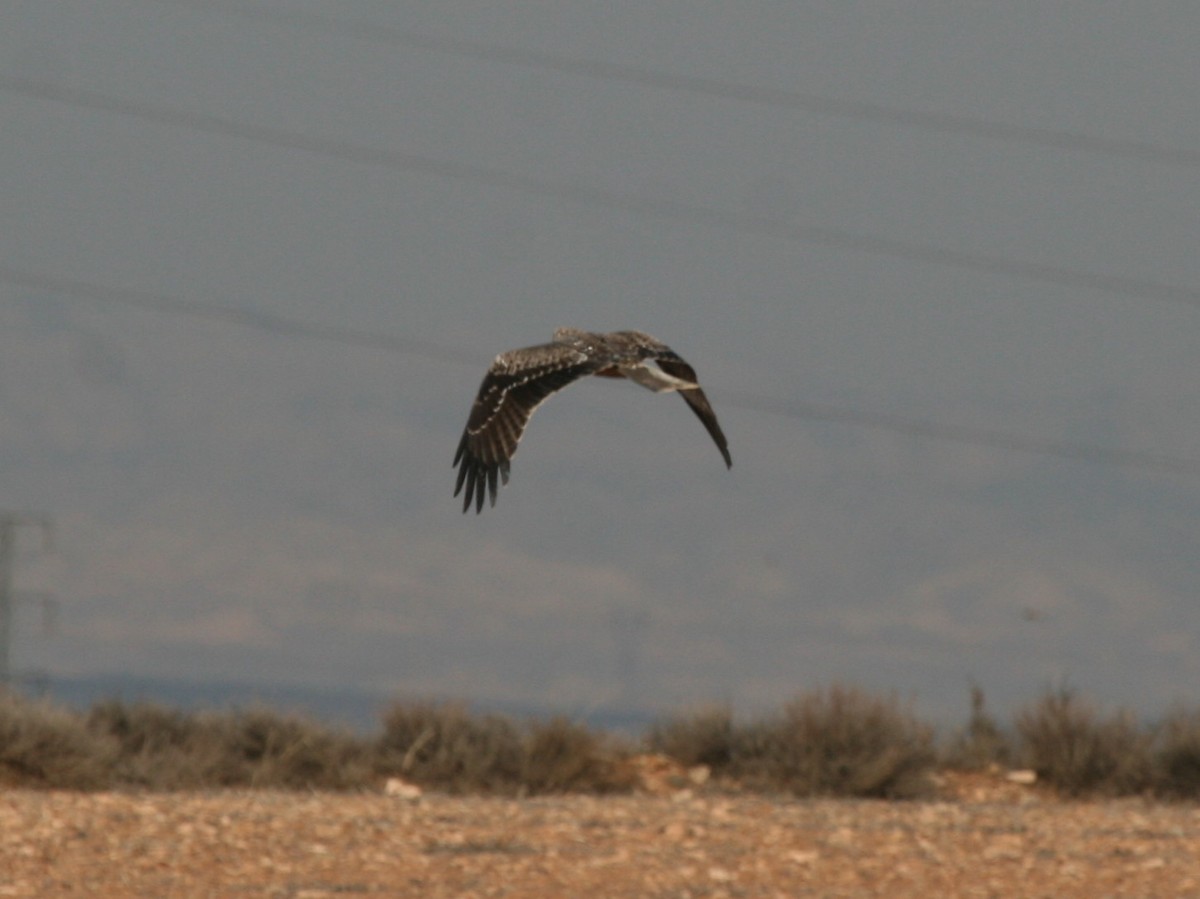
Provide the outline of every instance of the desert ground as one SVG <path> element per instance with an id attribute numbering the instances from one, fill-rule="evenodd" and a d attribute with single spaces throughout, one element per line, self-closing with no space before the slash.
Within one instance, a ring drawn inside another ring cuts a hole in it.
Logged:
<path id="1" fill-rule="evenodd" d="M 490 798 L 398 793 L 350 794 L 249 790 L 194 793 L 80 792 L 9 790 L 0 795 L 0 896 L 308 897 L 345 896 L 498 897 L 786 897 L 793 896 L 1200 897 L 1200 806 L 1138 800 L 1064 801 L 1044 791 L 981 775 L 946 775 L 936 799 L 894 802 L 739 795 L 702 785 L 633 795 Z"/>

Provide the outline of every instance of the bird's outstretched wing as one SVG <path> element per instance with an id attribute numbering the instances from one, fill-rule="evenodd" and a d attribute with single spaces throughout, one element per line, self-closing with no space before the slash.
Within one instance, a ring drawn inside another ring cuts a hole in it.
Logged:
<path id="1" fill-rule="evenodd" d="M 669 375 L 695 385 L 691 388 L 680 388 L 678 391 L 701 422 L 716 444 L 728 468 L 733 467 L 727 440 L 717 420 L 715 413 L 703 391 L 699 386 L 695 370 L 668 347 L 663 346 L 655 350 L 651 356 L 660 368 Z"/>
<path id="2" fill-rule="evenodd" d="M 486 492 L 494 506 L 498 488 L 497 479 L 508 484 L 510 463 L 527 424 L 535 409 L 551 395 L 582 377 L 596 372 L 604 363 L 575 347 L 556 342 L 507 352 L 497 356 L 481 384 L 452 464 L 459 467 L 454 496 L 465 488 L 463 511 L 467 511 L 474 501 L 477 513 L 481 512 Z"/>

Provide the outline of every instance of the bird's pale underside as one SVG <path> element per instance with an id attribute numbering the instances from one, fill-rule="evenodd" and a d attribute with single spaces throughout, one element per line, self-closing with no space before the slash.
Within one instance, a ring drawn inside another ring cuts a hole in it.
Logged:
<path id="1" fill-rule="evenodd" d="M 531 415 L 548 397 L 584 376 L 622 377 L 656 392 L 679 392 L 715 442 L 728 468 L 732 463 L 727 441 L 692 368 L 666 345 L 647 334 L 635 331 L 594 333 L 568 328 L 555 330 L 553 342 L 502 353 L 495 358 L 480 387 L 452 464 L 458 467 L 455 497 L 465 488 L 463 512 L 473 504 L 481 512 L 486 494 L 494 506 L 499 484 L 509 481 L 510 463 Z"/>

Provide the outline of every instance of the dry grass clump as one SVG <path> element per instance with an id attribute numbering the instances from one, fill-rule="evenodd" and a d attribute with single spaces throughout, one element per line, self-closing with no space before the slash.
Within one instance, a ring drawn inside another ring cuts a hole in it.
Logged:
<path id="1" fill-rule="evenodd" d="M 72 789 L 103 789 L 113 784 L 112 768 L 119 751 L 113 741 L 92 733 L 78 715 L 47 703 L 27 700 L 5 691 L 0 691 L 0 782 L 6 785 Z"/>
<path id="2" fill-rule="evenodd" d="M 373 785 L 374 763 L 371 748 L 359 738 L 326 727 L 301 716 L 281 716 L 264 708 L 217 716 L 215 729 L 223 748 L 221 768 L 217 772 L 217 781 L 223 785 L 267 787 L 287 789 L 325 789 L 338 790 L 361 789 Z"/>
<path id="3" fill-rule="evenodd" d="M 717 775 L 729 775 L 734 761 L 735 731 L 731 709 L 727 706 L 715 706 L 701 709 L 693 714 L 671 718 L 652 725 L 646 737 L 649 750 L 668 756 L 687 767 L 704 765 Z"/>
<path id="4" fill-rule="evenodd" d="M 561 717 L 519 722 L 499 715 L 471 713 L 464 704 L 396 703 L 383 714 L 378 736 L 350 735 L 300 717 L 263 709 L 186 712 L 149 703 L 100 702 L 83 714 L 0 691 L 0 785 L 43 788 L 188 790 L 233 787 L 339 790 L 377 789 L 386 777 L 399 776 L 428 789 L 458 794 L 527 795 L 629 791 L 639 768 L 629 763 L 634 748 L 614 737 Z M 744 723 L 736 722 L 729 707 L 712 707 L 654 724 L 645 735 L 645 747 L 687 767 L 707 765 L 716 782 L 728 787 L 805 796 L 904 798 L 926 795 L 937 758 L 932 730 L 892 696 L 879 698 L 850 687 L 836 686 L 800 695 L 778 712 Z M 999 765 L 1033 768 L 1040 782 L 1067 796 L 1143 794 L 1180 800 L 1200 800 L 1200 710 L 1176 709 L 1155 726 L 1140 726 L 1128 711 L 1103 715 L 1069 689 L 1052 690 L 1017 713 L 1011 728 L 1002 727 L 986 710 L 983 691 L 972 689 L 970 719 L 941 752 L 941 765 L 978 769 Z"/>
<path id="5" fill-rule="evenodd" d="M 103 701 L 81 714 L 6 694 L 0 696 L 0 783 L 51 788 L 97 789 L 114 787 L 171 790 L 241 787 L 341 790 L 374 789 L 387 776 L 398 775 L 427 788 L 453 793 L 535 794 L 569 792 L 610 792 L 631 789 L 626 747 L 609 736 L 561 718 L 517 724 L 499 715 L 474 715 L 458 704 L 395 705 L 384 715 L 382 734 L 374 738 L 345 734 L 298 716 L 279 714 L 266 709 L 186 712 L 146 702 Z"/>
<path id="6" fill-rule="evenodd" d="M 935 757 L 932 728 L 918 720 L 892 696 L 885 698 L 872 697 L 854 688 L 835 686 L 827 690 L 804 694 L 786 706 L 781 715 L 758 724 L 739 741 L 736 772 L 752 782 L 760 781 L 798 795 L 817 795 L 889 798 L 911 798 L 927 793 Z"/>
<path id="7" fill-rule="evenodd" d="M 1176 709 L 1167 716 L 1157 729 L 1153 754 L 1154 792 L 1164 797 L 1178 799 L 1200 799 L 1200 710 Z"/>
<path id="8" fill-rule="evenodd" d="M 895 697 L 877 698 L 851 687 L 838 686 L 800 695 L 776 715 L 744 725 L 735 725 L 727 709 L 708 709 L 691 718 L 679 718 L 651 729 L 649 747 L 687 764 L 707 764 L 715 774 L 754 789 L 788 792 L 797 795 L 909 798 L 927 793 L 935 756 L 932 729 L 900 706 Z"/>
<path id="9" fill-rule="evenodd" d="M 383 717 L 384 732 L 379 741 L 380 769 L 426 787 L 453 793 L 535 794 L 565 792 L 611 792 L 630 788 L 618 762 L 626 752 L 622 747 L 583 726 L 558 718 L 545 722 L 528 722 L 523 728 L 497 715 L 473 715 L 461 704 L 394 705 Z"/>
<path id="10" fill-rule="evenodd" d="M 371 758 L 363 742 L 297 716 L 282 715 L 266 710 L 186 713 L 149 703 L 126 704 L 116 699 L 94 705 L 86 717 L 86 726 L 91 733 L 114 740 L 118 748 L 113 777 L 122 785 L 162 790 L 251 786 L 291 789 L 350 789 L 366 787 L 372 777 Z"/>
<path id="11" fill-rule="evenodd" d="M 1013 728 L 1002 728 L 985 709 L 983 693 L 977 686 L 971 689 L 972 715 L 965 730 L 958 732 L 943 751 L 943 765 L 955 769 L 978 770 L 993 767 L 1023 767 L 1035 770 L 1039 782 L 1068 797 L 1145 795 L 1170 799 L 1200 799 L 1200 710 L 1175 709 L 1156 724 L 1140 724 L 1132 713 L 1124 709 L 1105 716 L 1070 687 L 1051 689 L 1016 713 Z"/>
<path id="12" fill-rule="evenodd" d="M 410 705 L 394 704 L 383 716 L 383 732 L 378 742 L 380 764 L 383 769 L 423 786 L 455 793 L 504 790 L 519 781 L 521 769 L 521 741 L 516 727 L 507 719 L 494 715 L 472 716 L 464 705 L 455 704 L 415 703 Z"/>
<path id="13" fill-rule="evenodd" d="M 545 721 L 536 721 L 528 724 L 525 737 L 522 788 L 532 794 L 557 793 L 609 793 L 629 791 L 633 786 L 627 766 L 619 763 L 629 755 L 629 748 L 609 737 L 562 717 L 555 717 Z"/>
<path id="14" fill-rule="evenodd" d="M 942 764 L 949 768 L 968 771 L 979 771 L 997 767 L 1010 767 L 1015 754 L 1010 735 L 987 710 L 984 691 L 978 685 L 970 688 L 970 702 L 971 712 L 966 727 L 955 733 L 942 753 Z"/>
<path id="15" fill-rule="evenodd" d="M 123 785 L 162 789 L 182 789 L 207 784 L 213 760 L 206 757 L 197 744 L 201 742 L 201 729 L 194 717 L 179 711 L 148 703 L 129 705 L 117 700 L 107 700 L 92 707 L 82 721 L 88 732 L 95 739 L 105 740 L 116 748 L 112 762 L 112 778 Z"/>
<path id="16" fill-rule="evenodd" d="M 1090 704 L 1082 700 L 1068 687 L 1050 691 L 1017 714 L 1016 728 L 1019 739 L 1019 758 L 1024 766 L 1034 769 L 1040 779 L 1067 796 L 1099 795 L 1125 795 L 1148 790 L 1153 780 L 1151 748 L 1152 734 L 1138 727 L 1132 715 L 1123 709 L 1105 718 Z"/>

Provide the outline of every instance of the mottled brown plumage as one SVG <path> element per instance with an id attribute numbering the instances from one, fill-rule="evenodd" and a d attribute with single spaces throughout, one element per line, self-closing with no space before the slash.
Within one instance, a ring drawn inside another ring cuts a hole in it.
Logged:
<path id="1" fill-rule="evenodd" d="M 467 511 L 474 501 L 477 513 L 482 509 L 486 492 L 494 506 L 499 484 L 508 484 L 511 461 L 532 412 L 551 395 L 584 376 L 624 377 L 654 391 L 679 391 L 717 445 L 728 468 L 732 465 L 727 441 L 691 367 L 665 344 L 637 330 L 597 334 L 564 327 L 555 331 L 553 342 L 502 353 L 496 357 L 482 382 L 454 458 L 458 470 L 455 497 L 466 487 L 463 510 Z"/>

